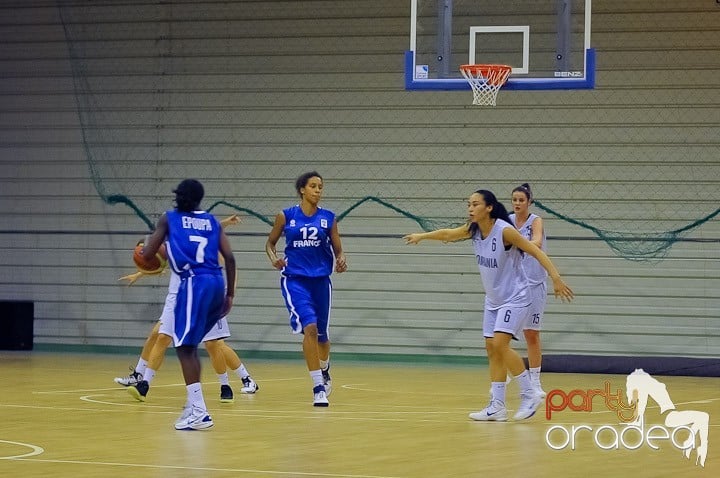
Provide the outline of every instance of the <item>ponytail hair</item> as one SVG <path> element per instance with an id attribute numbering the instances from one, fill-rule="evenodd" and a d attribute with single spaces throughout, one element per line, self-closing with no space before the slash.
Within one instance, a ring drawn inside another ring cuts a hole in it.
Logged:
<path id="1" fill-rule="evenodd" d="M 480 190 L 474 191 L 483 197 L 486 206 L 492 206 L 492 210 L 490 212 L 490 217 L 494 219 L 500 219 L 510 224 L 512 224 L 508 214 L 507 210 L 503 204 L 497 200 L 496 196 L 490 190 Z M 474 222 L 469 224 L 468 230 L 472 238 L 479 232 L 479 226 Z"/>
<path id="2" fill-rule="evenodd" d="M 525 194 L 529 203 L 531 204 L 534 202 L 534 198 L 529 183 L 526 182 L 517 187 L 512 190 L 512 193 L 519 192 L 521 192 Z"/>

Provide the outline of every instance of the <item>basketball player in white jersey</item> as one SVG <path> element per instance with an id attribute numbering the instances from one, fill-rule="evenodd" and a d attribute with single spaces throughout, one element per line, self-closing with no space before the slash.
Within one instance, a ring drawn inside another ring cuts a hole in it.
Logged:
<path id="1" fill-rule="evenodd" d="M 530 300 L 530 309 L 528 319 L 523 331 L 527 345 L 528 361 L 531 380 L 536 390 L 543 398 L 547 395 L 542 388 L 540 379 L 541 361 L 542 360 L 540 334 L 547 297 L 547 289 L 546 284 L 547 272 L 534 257 L 525 253 L 521 262 L 528 280 L 528 296 Z M 512 197 L 511 199 L 514 213 L 509 215 L 511 222 L 522 235 L 544 252 L 546 251 L 546 239 L 542 218 L 530 212 L 529 207 L 533 200 L 532 192 L 529 184 L 525 183 L 512 190 Z"/>
<path id="2" fill-rule="evenodd" d="M 506 209 L 489 190 L 478 190 L 469 197 L 468 204 L 469 223 L 456 228 L 435 230 L 431 232 L 411 234 L 404 237 L 407 244 L 416 244 L 425 239 L 448 242 L 466 239 L 472 240 L 486 296 L 483 323 L 483 332 L 486 342 L 492 386 L 492 398 L 486 409 L 469 414 L 471 419 L 479 421 L 507 421 L 507 409 L 505 403 L 506 369 L 516 378 L 520 386 L 520 406 L 513 419 L 520 420 L 532 417 L 542 401 L 542 397 L 536 393 L 522 359 L 510 346 L 511 339 L 519 334 L 526 322 L 530 303 L 527 294 L 527 279 L 521 265 L 521 250 L 535 257 L 552 278 L 556 297 L 570 301 L 574 296 L 572 291 L 564 282 L 553 264 L 544 252 L 521 235 L 510 222 Z"/>

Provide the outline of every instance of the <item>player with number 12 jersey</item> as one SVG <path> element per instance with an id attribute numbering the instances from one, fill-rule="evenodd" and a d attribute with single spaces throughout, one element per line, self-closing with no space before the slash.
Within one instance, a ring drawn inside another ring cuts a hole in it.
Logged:
<path id="1" fill-rule="evenodd" d="M 282 271 L 283 275 L 288 276 L 317 277 L 326 277 L 332 274 L 334 259 L 330 241 L 330 232 L 335 220 L 335 215 L 332 211 L 318 207 L 317 212 L 311 217 L 306 217 L 300 206 L 297 205 L 283 210 L 286 222 L 283 230 L 286 242 L 285 253 L 285 259 L 287 264 Z"/>

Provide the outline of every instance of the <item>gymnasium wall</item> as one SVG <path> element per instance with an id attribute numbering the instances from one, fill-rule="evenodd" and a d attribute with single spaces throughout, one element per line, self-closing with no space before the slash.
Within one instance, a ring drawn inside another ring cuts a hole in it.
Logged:
<path id="1" fill-rule="evenodd" d="M 404 215 L 378 202 L 365 202 L 339 222 L 351 271 L 334 278 L 332 337 L 336 353 L 440 357 L 445 360 L 484 356 L 481 327 L 483 295 L 470 243 L 403 245 L 402 234 L 420 230 L 419 217 L 431 219 L 439 208 L 457 208 L 457 221 L 464 221 L 467 195 L 482 186 L 507 199 L 516 184 L 529 179 L 540 200 L 550 199 L 580 214 L 579 221 L 600 208 L 613 217 L 651 221 L 669 206 L 682 211 L 666 219 L 668 230 L 684 226 L 720 205 L 720 63 L 717 42 L 720 8 L 714 1 L 593 2 L 593 43 L 598 55 L 597 89 L 589 91 L 501 93 L 500 106 L 492 111 L 469 108 L 470 92 L 406 92 L 403 88 L 403 52 L 408 46 L 409 1 L 349 1 L 133 2 L 97 3 L 37 0 L 0 2 L 0 300 L 34 300 L 36 346 L 89 346 L 109 350 L 140 346 L 161 309 L 168 277 L 154 277 L 127 288 L 116 279 L 133 271 L 129 252 L 149 227 L 128 204 L 109 204 L 116 184 L 152 223 L 171 203 L 171 189 L 184 177 L 198 177 L 206 184 L 206 206 L 221 201 L 257 212 L 229 232 L 239 265 L 239 289 L 230 319 L 234 346 L 242 352 L 299 352 L 299 339 L 290 333 L 277 279 L 263 252 L 269 217 L 295 202 L 294 177 L 313 168 L 326 177 L 325 206 L 340 213 L 370 195 L 412 214 Z M 665 256 L 649 262 L 624 259 L 589 230 L 557 217 L 546 216 L 550 255 L 578 296 L 571 305 L 549 298 L 543 337 L 546 354 L 681 356 L 711 358 L 720 356 L 720 226 L 715 216 L 682 236 Z M 616 198 L 617 174 L 638 161 L 656 173 L 650 178 L 622 177 L 649 191 L 639 200 Z M 666 172 L 683 164 L 702 172 L 705 194 L 695 194 L 693 185 Z M 587 201 L 583 191 L 605 185 L 615 204 Z M 236 210 L 222 203 L 212 210 L 222 217 Z"/>

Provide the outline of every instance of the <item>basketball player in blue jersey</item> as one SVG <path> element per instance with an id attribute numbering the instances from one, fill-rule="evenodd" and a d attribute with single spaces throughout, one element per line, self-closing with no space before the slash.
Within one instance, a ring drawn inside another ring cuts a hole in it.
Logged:
<path id="1" fill-rule="evenodd" d="M 180 278 L 176 301 L 174 319 L 174 337 L 176 352 L 180 361 L 187 390 L 187 406 L 175 425 L 178 430 L 205 429 L 214 425 L 208 412 L 202 393 L 200 378 L 201 365 L 197 353 L 198 344 L 220 318 L 226 315 L 231 310 L 235 287 L 236 264 L 229 241 L 217 219 L 212 215 L 200 209 L 200 203 L 204 195 L 204 188 L 198 180 L 186 179 L 174 190 L 176 208 L 163 214 L 157 224 L 155 231 L 150 235 L 142 252 L 145 259 L 151 259 L 159 249 L 162 243 L 166 242 L 168 261 L 172 269 Z M 218 258 L 220 254 L 224 258 L 226 280 L 224 282 Z"/>
<path id="2" fill-rule="evenodd" d="M 316 171 L 302 174 L 296 181 L 296 190 L 301 199 L 300 204 L 283 210 L 276 218 L 266 244 L 266 252 L 273 267 L 281 271 L 281 291 L 290 315 L 290 325 L 294 334 L 304 333 L 302 346 L 305 359 L 313 384 L 313 406 L 328 407 L 328 397 L 331 391 L 331 380 L 329 372 L 329 319 L 332 297 L 332 285 L 330 279 L 334 267 L 335 272 L 341 273 L 348 270 L 334 213 L 319 206 L 323 190 L 323 179 Z M 285 252 L 282 258 L 277 255 L 276 244 L 283 233 L 285 237 Z"/>
<path id="3" fill-rule="evenodd" d="M 530 302 L 527 296 L 527 279 L 521 265 L 521 250 L 535 257 L 552 278 L 556 297 L 570 301 L 574 296 L 572 291 L 564 282 L 553 264 L 544 252 L 521 235 L 510 222 L 506 209 L 489 190 L 478 190 L 469 197 L 468 204 L 469 223 L 453 229 L 441 229 L 426 233 L 411 234 L 404 237 L 407 244 L 416 244 L 425 239 L 448 242 L 466 239 L 472 240 L 485 292 L 485 302 L 483 322 L 483 332 L 486 342 L 493 393 L 489 405 L 481 411 L 469 414 L 471 419 L 481 421 L 507 421 L 507 411 L 505 403 L 506 371 L 510 372 L 518 381 L 521 391 L 520 395 L 521 403 L 513 419 L 520 420 L 532 417 L 543 399 L 536 393 L 521 357 L 510 346 L 510 341 L 519 334 L 526 322 Z"/>
<path id="4" fill-rule="evenodd" d="M 547 297 L 547 289 L 546 284 L 547 272 L 534 257 L 526 254 L 522 258 L 521 262 L 528 281 L 528 296 L 530 300 L 530 309 L 528 319 L 523 331 L 527 345 L 528 361 L 531 380 L 537 392 L 544 398 L 546 394 L 542 387 L 540 379 L 541 363 L 542 359 L 540 335 Z M 546 240 L 542 218 L 530 212 L 529 207 L 533 201 L 533 195 L 529 184 L 525 183 L 513 189 L 511 199 L 514 213 L 509 215 L 511 222 L 525 238 L 545 252 L 546 248 Z"/>
<path id="5" fill-rule="evenodd" d="M 136 400 L 145 401 L 150 385 L 163 362 L 166 350 L 173 342 L 175 303 L 180 281 L 179 276 L 172 272 L 165 302 L 161 316 L 151 331 L 143 347 L 136 366 L 131 368 L 131 372 L 128 376 L 115 378 L 116 383 L 128 387 L 128 391 Z M 229 383 L 228 370 L 234 372 L 242 382 L 241 394 L 255 394 L 260 388 L 252 378 L 236 352 L 225 343 L 224 339 L 230 336 L 228 321 L 224 316 L 208 333 L 203 340 L 212 364 L 220 382 L 220 402 L 225 403 L 234 402 L 234 393 Z M 219 221 L 223 228 L 241 223 L 241 219 L 236 214 Z M 131 285 L 147 274 L 141 271 L 119 278 L 126 281 Z"/>

